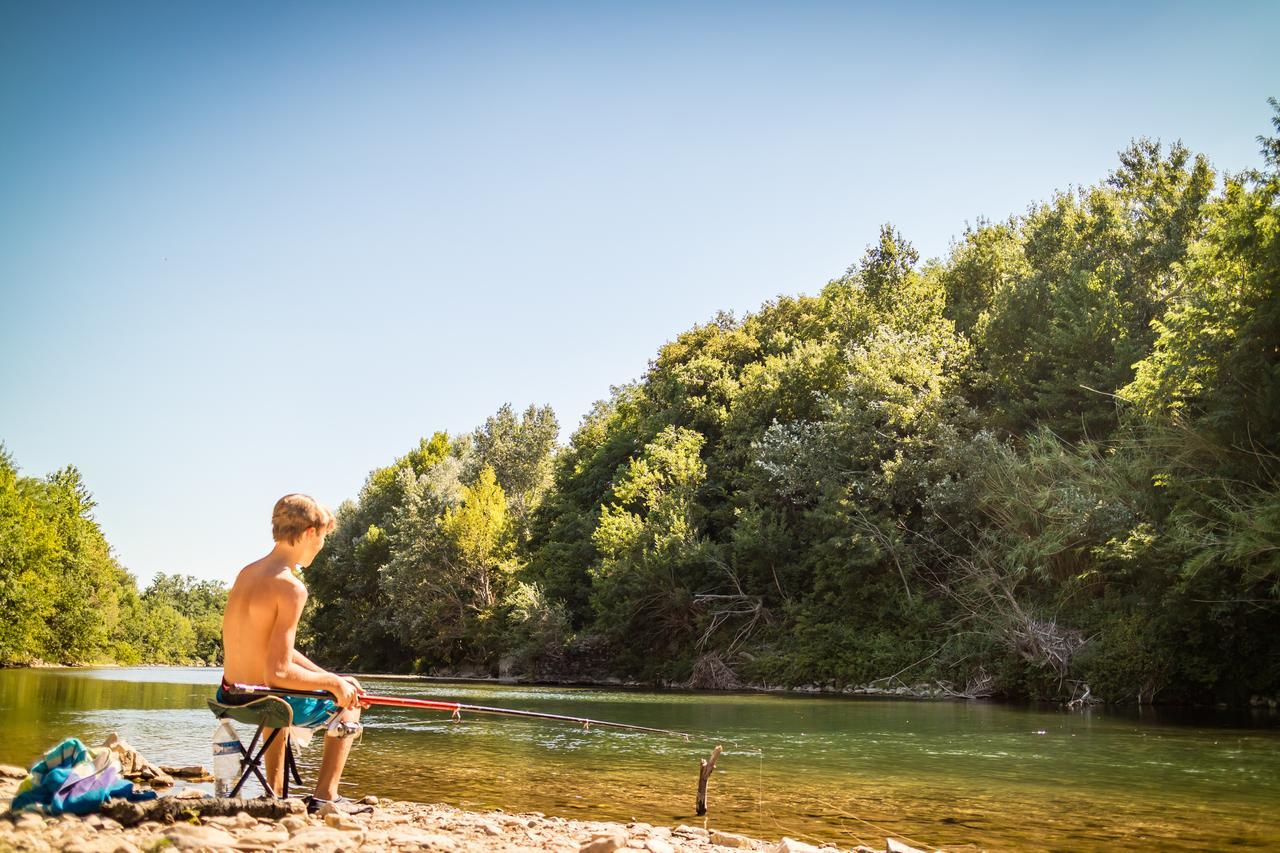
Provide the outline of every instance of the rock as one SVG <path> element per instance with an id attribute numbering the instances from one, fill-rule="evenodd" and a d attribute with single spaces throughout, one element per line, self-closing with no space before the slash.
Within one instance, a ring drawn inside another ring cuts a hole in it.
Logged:
<path id="1" fill-rule="evenodd" d="M 344 831 L 325 826 L 306 827 L 293 834 L 289 840 L 279 845 L 278 850 L 304 850 L 329 851 L 348 850 L 358 846 L 363 839 L 363 834 Z"/>
<path id="2" fill-rule="evenodd" d="M 169 776 L 191 781 L 204 782 L 213 781 L 213 775 L 201 765 L 178 766 L 160 765 L 156 769 Z"/>
<path id="3" fill-rule="evenodd" d="M 697 827 L 692 827 L 681 824 L 676 827 L 672 830 L 673 834 L 704 838 L 708 838 L 710 833 L 705 829 Z"/>
<path id="4" fill-rule="evenodd" d="M 710 842 L 714 844 L 726 847 L 742 849 L 753 849 L 756 845 L 755 840 L 744 835 L 716 830 L 711 830 L 709 838 Z"/>
<path id="5" fill-rule="evenodd" d="M 63 853 L 138 853 L 138 848 L 127 839 L 108 837 L 90 837 L 61 846 Z"/>
<path id="6" fill-rule="evenodd" d="M 674 848 L 669 842 L 662 838 L 658 837 L 652 837 L 644 841 L 644 848 L 651 853 L 674 853 Z"/>
<path id="7" fill-rule="evenodd" d="M 411 849 L 421 849 L 445 851 L 455 851 L 458 847 L 458 843 L 450 837 L 415 829 L 407 829 L 401 828 L 392 832 L 388 839 L 389 843 L 398 847 L 407 847 Z"/>
<path id="8" fill-rule="evenodd" d="M 480 822 L 479 826 L 482 832 L 490 836 L 501 836 L 504 834 L 502 828 L 492 821 L 488 820 L 484 820 Z"/>
<path id="9" fill-rule="evenodd" d="M 179 849 L 212 848 L 226 848 L 234 846 L 236 840 L 230 834 L 214 826 L 205 826 L 179 823 L 165 829 L 163 835 L 170 840 L 173 846 Z"/>
<path id="10" fill-rule="evenodd" d="M 924 853 L 919 849 L 892 838 L 886 838 L 886 845 L 888 853 Z"/>
<path id="11" fill-rule="evenodd" d="M 238 812 L 233 819 L 235 826 L 246 829 L 253 828 L 258 825 L 257 819 L 245 812 Z"/>
<path id="12" fill-rule="evenodd" d="M 160 768 L 152 764 L 127 742 L 119 737 L 117 733 L 111 733 L 101 745 L 111 750 L 120 762 L 121 774 L 127 778 L 140 779 L 147 782 L 153 787 L 171 787 L 174 783 L 173 778 Z"/>
<path id="13" fill-rule="evenodd" d="M 24 779 L 28 774 L 27 770 L 18 766 L 10 765 L 0 764 L 0 778 L 13 779 Z"/>
<path id="14" fill-rule="evenodd" d="M 17 818 L 15 822 L 15 829 L 26 832 L 35 831 L 42 831 L 44 827 L 44 819 L 39 815 L 32 812 L 23 812 Z"/>
<path id="15" fill-rule="evenodd" d="M 330 812 L 324 816 L 324 821 L 327 826 L 345 831 L 359 831 L 363 829 L 362 824 L 355 820 L 352 816 L 337 812 Z"/>
<path id="16" fill-rule="evenodd" d="M 359 801 L 361 804 L 377 806 L 380 802 L 378 797 L 370 795 L 364 797 Z"/>
<path id="17" fill-rule="evenodd" d="M 270 849 L 289 840 L 290 836 L 286 830 L 280 829 L 259 829 L 240 835 L 237 840 L 237 847 L 243 849 L 250 847 Z"/>
<path id="18" fill-rule="evenodd" d="M 189 787 L 181 790 L 171 796 L 176 799 L 201 799 L 206 798 L 206 794 L 198 789 Z"/>
<path id="19" fill-rule="evenodd" d="M 771 849 L 770 853 L 817 853 L 821 848 L 786 837 L 784 837 Z"/>
<path id="20" fill-rule="evenodd" d="M 306 817 L 298 815 L 292 815 L 281 819 L 280 824 L 288 833 L 292 834 L 309 826 L 309 823 Z"/>
<path id="21" fill-rule="evenodd" d="M 579 853 L 611 853 L 627 845 L 628 837 L 626 831 L 620 828 L 594 832 L 591 839 L 579 846 Z"/>

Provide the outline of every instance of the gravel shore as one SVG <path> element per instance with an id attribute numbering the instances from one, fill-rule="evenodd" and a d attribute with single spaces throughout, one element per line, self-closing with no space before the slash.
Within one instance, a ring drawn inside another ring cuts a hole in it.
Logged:
<path id="1" fill-rule="evenodd" d="M 370 799 L 365 800 L 375 807 L 372 814 L 350 815 L 334 811 L 308 817 L 297 799 L 287 804 L 294 812 L 277 819 L 255 818 L 244 812 L 229 816 L 201 817 L 168 824 L 150 821 L 127 827 L 103 815 L 47 817 L 29 813 L 0 816 L 0 850 L 38 851 L 59 850 L 69 853 L 136 853 L 166 849 L 223 851 L 292 850 L 321 851 L 357 850 L 368 851 L 551 851 L 555 853 L 609 853 L 632 850 L 648 853 L 727 853 L 726 849 L 761 851 L 765 853 L 815 853 L 840 849 L 833 846 L 820 848 L 788 839 L 767 841 L 696 826 L 657 826 L 568 819 L 536 813 L 469 812 L 446 805 Z M 0 809 L 6 809 L 20 780 L 0 778 Z M 192 807 L 201 804 L 196 789 L 187 789 Z M 875 848 L 857 847 L 854 853 L 871 853 Z"/>

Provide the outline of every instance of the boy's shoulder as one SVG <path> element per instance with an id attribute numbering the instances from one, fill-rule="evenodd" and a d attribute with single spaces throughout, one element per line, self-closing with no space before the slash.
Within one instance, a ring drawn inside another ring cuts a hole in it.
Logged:
<path id="1" fill-rule="evenodd" d="M 265 558 L 246 565 L 238 574 L 233 584 L 233 590 L 238 587 L 256 595 L 265 594 L 277 594 L 306 595 L 306 588 L 294 574 L 285 567 L 274 566 Z"/>

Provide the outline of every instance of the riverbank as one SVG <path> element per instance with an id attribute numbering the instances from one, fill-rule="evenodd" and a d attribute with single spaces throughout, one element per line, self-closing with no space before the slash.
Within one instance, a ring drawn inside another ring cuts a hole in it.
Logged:
<path id="1" fill-rule="evenodd" d="M 789 839 L 769 841 L 699 826 L 671 826 L 568 819 L 536 813 L 472 812 L 442 805 L 365 798 L 374 810 L 371 814 L 349 815 L 335 812 L 306 816 L 300 800 L 287 801 L 292 812 L 280 818 L 255 818 L 244 812 L 223 816 L 197 817 L 168 824 L 147 820 L 130 827 L 100 815 L 47 817 L 28 813 L 0 816 L 0 850 L 61 851 L 68 853 L 138 853 L 170 847 L 185 850 L 421 851 L 547 851 L 551 853 L 609 853 L 633 850 L 648 853 L 726 853 L 726 849 L 775 853 L 816 853 L 841 849 L 832 844 L 820 848 Z M 19 779 L 0 778 L 0 809 L 6 809 L 17 788 Z M 189 797 L 192 810 L 216 801 L 189 787 L 177 795 Z M 853 853 L 880 853 L 875 848 L 858 846 Z"/>
<path id="2" fill-rule="evenodd" d="M 990 692 L 989 684 L 972 684 L 961 687 L 945 682 L 905 682 L 897 678 L 880 680 L 868 684 L 838 688 L 817 684 L 781 685 L 750 682 L 718 687 L 694 686 L 687 683 L 652 683 L 614 677 L 568 676 L 557 678 L 524 675 L 482 675 L 477 668 L 429 675 L 413 673 L 359 672 L 346 673 L 361 679 L 377 679 L 410 682 L 472 684 L 554 688 L 595 688 L 652 691 L 871 698 L 876 699 L 954 701 L 986 701 L 1018 705 L 1035 703 L 1012 701 Z M 49 663 L 37 661 L 32 663 L 0 665 L 0 670 L 60 670 L 115 669 L 159 670 L 184 669 L 221 670 L 221 665 L 188 664 Z M 1147 702 L 1146 707 L 1188 708 L 1226 710 L 1280 711 L 1280 696 L 1251 695 L 1248 700 L 1233 704 L 1222 702 L 1211 704 Z M 1106 705 L 1113 708 L 1140 707 L 1136 704 L 1106 703 L 1093 696 L 1081 696 L 1071 701 L 1042 700 L 1040 704 L 1078 710 L 1085 707 Z"/>
<path id="3" fill-rule="evenodd" d="M 612 676 L 593 677 L 589 676 L 539 677 L 525 674 L 491 675 L 475 668 L 430 675 L 411 673 L 366 672 L 356 671 L 345 673 L 360 679 L 378 679 L 414 682 L 470 683 L 537 687 L 619 688 L 632 690 L 697 691 L 752 694 L 852 696 L 912 699 L 968 699 L 991 698 L 987 693 L 975 694 L 956 689 L 951 685 L 922 683 L 911 685 L 900 683 L 896 686 L 879 686 L 875 683 L 837 688 L 816 684 L 805 684 L 790 686 L 755 683 L 734 683 L 729 686 L 710 686 L 685 683 L 652 683 Z M 107 668 L 124 669 L 221 669 L 221 665 L 197 663 L 157 664 L 129 664 L 94 662 L 84 663 L 53 663 L 37 660 L 23 663 L 0 664 L 0 669 L 70 670 Z"/>

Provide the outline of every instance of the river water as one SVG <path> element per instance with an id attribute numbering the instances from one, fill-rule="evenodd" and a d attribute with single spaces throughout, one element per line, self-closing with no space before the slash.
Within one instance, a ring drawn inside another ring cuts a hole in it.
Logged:
<path id="1" fill-rule="evenodd" d="M 543 687 L 365 678 L 366 690 L 598 718 L 699 733 L 694 740 L 507 718 L 464 717 L 459 723 L 435 712 L 374 708 L 365 713 L 366 732 L 349 762 L 342 792 L 446 803 L 465 808 L 541 812 L 569 817 L 702 825 L 693 813 L 700 759 L 718 742 L 725 748 L 709 785 L 709 826 L 773 839 L 786 835 L 814 842 L 882 844 L 888 834 L 923 847 L 1048 850 L 1251 847 L 1280 849 L 1280 718 L 1275 713 L 1069 712 L 973 702 L 920 702 L 797 696 Z M 0 670 L 0 763 L 28 765 L 57 740 L 72 735 L 94 745 L 116 731 L 156 763 L 209 765 L 213 719 L 205 704 L 221 671 L 183 668 L 107 668 L 56 670 Z M 305 784 L 312 784 L 320 752 L 320 738 L 299 756 Z"/>

